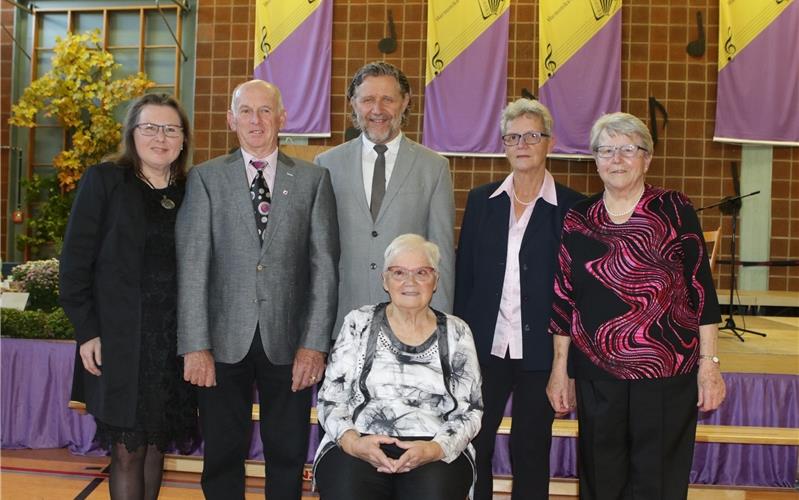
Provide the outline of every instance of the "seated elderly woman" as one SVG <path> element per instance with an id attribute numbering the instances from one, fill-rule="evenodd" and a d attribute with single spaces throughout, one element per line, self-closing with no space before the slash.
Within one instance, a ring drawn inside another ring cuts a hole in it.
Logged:
<path id="1" fill-rule="evenodd" d="M 468 326 L 459 318 L 431 309 L 430 302 L 438 283 L 439 250 L 437 246 L 418 235 L 406 234 L 395 238 L 385 251 L 384 286 L 390 297 L 389 303 L 365 306 L 348 314 L 330 356 L 324 382 L 318 394 L 318 419 L 326 434 L 317 451 L 313 472 L 322 499 L 411 499 L 464 500 L 474 479 L 474 452 L 470 442 L 479 431 L 482 414 L 481 379 L 474 343 Z"/>

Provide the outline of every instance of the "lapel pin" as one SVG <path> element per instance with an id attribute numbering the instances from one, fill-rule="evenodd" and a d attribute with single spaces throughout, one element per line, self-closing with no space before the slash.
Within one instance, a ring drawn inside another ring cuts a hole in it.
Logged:
<path id="1" fill-rule="evenodd" d="M 282 193 L 283 195 L 287 195 L 288 194 L 288 190 L 286 190 L 284 189 Z"/>

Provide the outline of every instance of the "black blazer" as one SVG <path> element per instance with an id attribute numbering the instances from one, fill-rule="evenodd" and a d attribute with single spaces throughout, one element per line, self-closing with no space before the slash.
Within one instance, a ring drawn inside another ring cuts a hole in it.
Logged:
<path id="1" fill-rule="evenodd" d="M 138 385 L 141 300 L 140 286 L 145 237 L 145 221 L 143 197 L 132 169 L 120 167 L 112 163 L 103 163 L 86 170 L 81 178 L 71 212 L 60 259 L 60 302 L 75 328 L 75 337 L 79 345 L 95 337 L 101 337 L 102 375 L 98 377 L 90 374 L 84 369 L 76 348 L 76 361 L 73 376 L 72 400 L 84 401 L 90 413 L 105 423 L 113 426 L 132 427 L 135 419 Z"/>
<path id="2" fill-rule="evenodd" d="M 511 199 L 504 193 L 494 198 L 488 198 L 502 183 L 494 182 L 474 189 L 469 193 L 457 250 L 454 313 L 466 321 L 472 330 L 480 363 L 484 364 L 490 359 L 495 327 L 499 310 L 504 278 L 508 239 L 508 224 L 511 206 Z M 556 182 L 557 207 L 541 199 L 537 201 L 524 235 L 519 255 L 523 351 L 523 366 L 526 371 L 550 371 L 553 355 L 552 339 L 548 332 L 553 297 L 553 286 L 562 225 L 566 213 L 573 204 L 585 196 Z"/>

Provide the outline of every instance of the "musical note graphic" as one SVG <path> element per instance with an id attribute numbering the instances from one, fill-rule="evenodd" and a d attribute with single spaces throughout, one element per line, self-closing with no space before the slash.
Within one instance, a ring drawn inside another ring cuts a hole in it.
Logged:
<path id="1" fill-rule="evenodd" d="M 686 47 L 686 52 L 693 57 L 701 57 L 705 52 L 705 44 L 706 40 L 701 11 L 697 11 L 696 16 L 697 28 L 698 34 L 697 39 L 690 41 Z"/>
<path id="2" fill-rule="evenodd" d="M 261 35 L 260 48 L 264 55 L 264 60 L 266 59 L 271 51 L 271 45 L 267 41 L 267 29 L 265 25 L 261 29 Z"/>
<path id="3" fill-rule="evenodd" d="M 668 121 L 668 114 L 666 109 L 654 96 L 650 96 L 648 102 L 649 106 L 650 122 L 651 134 L 654 146 L 658 145 L 658 127 L 657 112 L 659 111 L 663 117 L 663 125 L 664 131 Z"/>
<path id="4" fill-rule="evenodd" d="M 434 46 L 435 51 L 431 59 L 431 64 L 434 69 L 434 74 L 436 77 L 443 68 L 444 64 L 443 60 L 439 56 L 441 51 L 440 46 L 437 41 Z"/>
<path id="5" fill-rule="evenodd" d="M 544 66 L 548 70 L 547 75 L 550 78 L 557 68 L 557 64 L 552 58 L 552 48 L 551 44 L 547 44 L 547 55 L 545 59 Z"/>
<path id="6" fill-rule="evenodd" d="M 730 61 L 735 53 L 736 53 L 737 49 L 732 40 L 733 37 L 732 32 L 732 28 L 728 26 L 728 37 L 725 41 L 724 48 L 726 54 L 728 55 L 727 60 Z"/>
<path id="7" fill-rule="evenodd" d="M 397 47 L 397 34 L 391 9 L 388 9 L 388 24 L 389 36 L 380 40 L 378 43 L 378 50 L 385 54 L 389 54 L 395 52 Z"/>

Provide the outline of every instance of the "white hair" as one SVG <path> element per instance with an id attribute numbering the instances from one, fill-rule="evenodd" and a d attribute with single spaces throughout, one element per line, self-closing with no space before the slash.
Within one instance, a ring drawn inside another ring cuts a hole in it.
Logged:
<path id="1" fill-rule="evenodd" d="M 388 246 L 385 251 L 383 271 L 385 272 L 399 255 L 405 252 L 416 250 L 421 251 L 427 258 L 431 267 L 437 272 L 440 260 L 440 251 L 438 246 L 417 234 L 408 233 L 396 237 Z"/>

